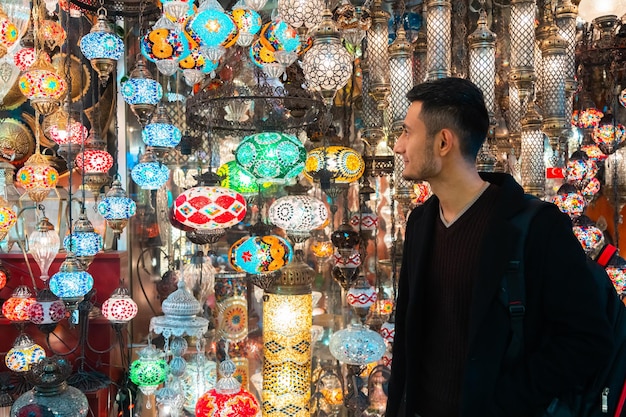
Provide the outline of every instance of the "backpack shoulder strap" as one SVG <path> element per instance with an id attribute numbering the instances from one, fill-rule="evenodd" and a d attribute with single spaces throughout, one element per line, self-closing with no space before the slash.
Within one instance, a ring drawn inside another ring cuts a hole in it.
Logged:
<path id="1" fill-rule="evenodd" d="M 512 338 L 505 355 L 505 363 L 509 363 L 513 360 L 521 355 L 523 344 L 523 321 L 525 313 L 525 292 L 524 265 L 523 263 L 525 242 L 528 230 L 532 219 L 538 210 L 545 204 L 539 199 L 527 194 L 526 196 L 527 206 L 510 220 L 518 228 L 520 233 L 514 249 L 513 256 L 509 261 L 502 283 L 501 300 L 509 312 L 512 334 Z"/>

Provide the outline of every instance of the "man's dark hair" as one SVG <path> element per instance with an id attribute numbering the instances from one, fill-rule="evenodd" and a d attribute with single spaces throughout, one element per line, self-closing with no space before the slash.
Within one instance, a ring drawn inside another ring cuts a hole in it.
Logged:
<path id="1" fill-rule="evenodd" d="M 422 103 L 420 118 L 426 126 L 428 137 L 432 137 L 444 128 L 452 129 L 460 138 L 460 148 L 462 155 L 468 159 L 474 160 L 487 135 L 489 124 L 489 117 L 482 92 L 476 85 L 466 79 L 449 77 L 425 82 L 412 88 L 406 95 L 409 101 L 413 102 L 418 101 Z"/>

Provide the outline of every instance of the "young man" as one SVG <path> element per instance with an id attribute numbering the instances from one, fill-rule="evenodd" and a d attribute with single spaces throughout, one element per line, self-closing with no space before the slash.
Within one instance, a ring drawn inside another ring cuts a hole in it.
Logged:
<path id="1" fill-rule="evenodd" d="M 511 336 L 508 310 L 499 298 L 505 271 L 512 256 L 519 231 L 509 220 L 526 205 L 523 190 L 510 175 L 477 173 L 475 159 L 487 133 L 489 120 L 481 91 L 469 81 L 457 78 L 446 78 L 417 85 L 406 95 L 411 103 L 404 122 L 404 130 L 393 150 L 404 158 L 404 179 L 429 181 L 434 196 L 410 214 L 407 224 L 396 311 L 396 329 L 387 413 L 387 417 L 540 417 L 554 398 L 563 398 L 580 388 L 596 370 L 603 366 L 613 346 L 609 324 L 599 305 L 598 291 L 589 275 L 583 250 L 572 232 L 570 220 L 553 205 L 546 205 L 534 217 L 527 235 L 524 256 L 526 290 L 523 353 L 513 360 L 504 360 Z"/>

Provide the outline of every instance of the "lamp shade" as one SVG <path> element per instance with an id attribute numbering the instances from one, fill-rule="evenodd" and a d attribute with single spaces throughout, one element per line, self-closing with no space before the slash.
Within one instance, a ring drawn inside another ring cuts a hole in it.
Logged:
<path id="1" fill-rule="evenodd" d="M 83 54 L 90 62 L 95 71 L 98 73 L 102 84 L 105 85 L 108 80 L 109 76 L 113 70 L 116 62 L 124 54 L 124 42 L 114 31 L 109 24 L 107 20 L 106 9 L 102 6 L 98 12 L 98 20 L 92 27 L 89 33 L 84 36 L 80 39 L 80 48 Z"/>
<path id="2" fill-rule="evenodd" d="M 241 46 L 249 46 L 255 34 L 256 34 L 260 31 L 262 23 L 261 17 L 256 11 L 249 8 L 239 8 L 235 7 L 230 14 L 237 27 L 239 34 L 237 41 L 237 44 Z"/>
<path id="3" fill-rule="evenodd" d="M 89 133 L 86 127 L 81 123 L 71 118 L 69 121 L 65 120 L 58 120 L 59 123 L 51 123 L 47 132 L 50 138 L 59 145 L 72 144 L 81 145 L 88 136 Z M 48 117 L 53 117 L 60 112 L 56 112 Z"/>
<path id="4" fill-rule="evenodd" d="M 257 274 L 275 271 L 285 266 L 290 263 L 293 255 L 293 250 L 290 244 L 285 240 L 280 237 L 272 235 L 254 236 L 241 238 L 232 245 L 229 251 L 229 255 L 230 263 L 234 269 L 240 272 L 246 272 L 250 274 Z"/>
<path id="5" fill-rule="evenodd" d="M 159 148 L 172 148 L 179 144 L 182 138 L 182 134 L 179 128 L 173 124 L 168 116 L 165 108 L 163 105 L 159 105 L 150 122 L 142 131 L 142 140 L 147 146 Z"/>
<path id="6" fill-rule="evenodd" d="M 302 143 L 295 136 L 276 132 L 264 132 L 244 137 L 236 150 L 236 162 L 260 181 L 281 183 L 294 178 L 301 173 L 304 168 L 304 162 L 306 158 L 306 150 Z"/>
<path id="7" fill-rule="evenodd" d="M 306 195 L 288 195 L 275 200 L 270 207 L 269 212 L 270 221 L 275 225 L 285 230 L 288 234 L 293 233 L 304 233 L 308 234 L 311 230 L 316 229 L 324 225 L 328 218 L 328 211 L 325 204 L 319 199 Z"/>
<path id="8" fill-rule="evenodd" d="M 50 165 L 46 159 L 40 153 L 36 153 L 29 158 L 21 169 L 17 172 L 16 177 L 17 185 L 25 189 L 33 201 L 40 203 L 47 197 L 50 191 L 55 188 L 58 181 L 58 171 Z"/>
<path id="9" fill-rule="evenodd" d="M 174 219 L 186 226 L 199 230 L 206 230 L 221 229 L 233 226 L 243 220 L 247 211 L 246 203 L 244 197 L 240 194 L 227 188 L 214 186 L 199 186 L 193 187 L 182 193 L 174 200 Z"/>
<path id="10" fill-rule="evenodd" d="M 186 30 L 193 40 L 200 45 L 200 48 L 204 50 L 210 60 L 219 60 L 223 54 L 225 45 L 231 45 L 236 40 L 237 32 L 237 26 L 233 20 L 215 0 L 205 0 L 200 7 L 198 12 L 195 17 L 191 18 L 186 25 Z"/>
<path id="11" fill-rule="evenodd" d="M 620 123 L 613 124 L 611 123 L 604 123 L 593 129 L 592 136 L 593 140 L 603 152 L 608 155 L 614 152 L 622 143 L 626 138 L 626 128 Z"/>
<path id="12" fill-rule="evenodd" d="M 305 167 L 304 175 L 311 180 L 318 179 L 322 170 L 328 170 L 333 178 L 335 183 L 342 183 L 346 184 L 356 181 L 363 175 L 365 167 L 365 163 L 361 155 L 352 148 L 340 146 L 330 146 L 312 149 L 307 156 Z"/>
<path id="13" fill-rule="evenodd" d="M 260 189 L 268 188 L 269 183 L 259 185 L 256 181 L 256 178 L 240 166 L 237 162 L 233 160 L 222 165 L 217 169 L 216 174 L 222 178 L 220 185 L 244 195 L 254 195 L 258 193 Z"/>
<path id="14" fill-rule="evenodd" d="M 366 365 L 380 359 L 384 353 L 386 349 L 385 343 L 382 336 L 363 325 L 357 324 L 349 324 L 348 327 L 337 332 L 332 335 L 329 344 L 329 348 L 332 355 L 341 362 L 351 365 Z"/>
<path id="15" fill-rule="evenodd" d="M 59 101 L 67 91 L 67 84 L 62 76 L 57 74 L 55 68 L 43 58 L 41 53 L 40 55 L 32 66 L 20 76 L 18 83 L 20 91 L 31 101 L 31 105 L 41 114 L 46 115 L 53 113 L 58 107 L 60 103 Z"/>
<path id="16" fill-rule="evenodd" d="M 114 161 L 110 153 L 104 150 L 96 149 L 88 149 L 76 155 L 75 161 L 76 167 L 84 173 L 99 173 L 106 174 L 113 167 Z"/>
<path id="17" fill-rule="evenodd" d="M 14 56 L 14 62 L 20 71 L 25 71 L 29 69 L 34 63 L 36 59 L 36 52 L 34 48 L 30 48 L 26 47 L 28 48 L 23 48 L 18 51 Z"/>
<path id="18" fill-rule="evenodd" d="M 35 302 L 29 307 L 29 320 L 33 323 L 39 325 L 55 324 L 65 318 L 66 314 L 66 309 L 65 304 L 48 289 L 43 289 L 38 293 Z"/>
<path id="19" fill-rule="evenodd" d="M 2 305 L 2 313 L 10 322 L 25 322 L 29 320 L 29 311 L 32 304 L 34 304 L 35 300 L 29 288 L 23 285 L 20 285 L 14 289 L 10 298 L 7 299 Z"/>
<path id="20" fill-rule="evenodd" d="M 619 18 L 626 13 L 626 0 L 599 1 L 587 0 L 581 0 L 578 6 L 578 14 L 580 18 L 587 22 L 591 22 L 598 17 L 610 15 L 614 15 Z"/>
<path id="21" fill-rule="evenodd" d="M 14 343 L 12 348 L 8 351 L 5 357 L 5 364 L 9 370 L 20 373 L 28 371 L 32 365 L 38 362 L 46 356 L 43 348 L 37 344 L 26 334 L 22 333 L 18 337 Z"/>
<path id="22" fill-rule="evenodd" d="M 119 179 L 114 180 L 110 190 L 98 204 L 98 212 L 107 220 L 116 220 L 127 219 L 135 215 L 136 211 L 136 203 L 132 199 L 128 197 L 126 193 L 121 186 Z"/>
<path id="23" fill-rule="evenodd" d="M 135 183 L 143 189 L 150 190 L 156 190 L 160 188 L 168 181 L 170 172 L 168 167 L 157 160 L 156 157 L 149 149 L 141 158 L 139 163 L 131 170 L 131 177 Z"/>
<path id="24" fill-rule="evenodd" d="M 82 301 L 83 297 L 93 288 L 94 282 L 92 275 L 85 271 L 81 265 L 72 253 L 68 253 L 67 257 L 60 267 L 59 271 L 50 278 L 49 287 L 52 292 L 69 306 L 75 307 L 78 302 Z"/>
<path id="25" fill-rule="evenodd" d="M 132 363 L 130 369 L 130 380 L 140 388 L 144 394 L 149 395 L 155 392 L 158 386 L 165 381 L 169 370 L 168 364 L 162 359 L 158 350 L 153 345 L 149 345 L 139 352 L 139 358 Z"/>
<path id="26" fill-rule="evenodd" d="M 278 11 L 280 16 L 288 23 L 295 28 L 303 27 L 311 29 L 320 23 L 322 19 L 320 12 L 325 7 L 325 3 L 321 0 L 278 0 Z"/>
<path id="27" fill-rule="evenodd" d="M 54 227 L 45 216 L 38 223 L 35 231 L 28 237 L 29 248 L 29 252 L 33 257 L 40 269 L 41 274 L 39 278 L 46 282 L 49 279 L 48 272 L 50 265 L 59 251 L 60 245 L 60 238 L 58 232 L 54 230 Z"/>
<path id="28" fill-rule="evenodd" d="M 141 42 L 141 53 L 150 61 L 156 63 L 158 70 L 165 75 L 169 76 L 174 74 L 178 67 L 178 61 L 186 56 L 190 53 L 188 42 L 180 26 L 172 22 L 167 17 L 162 16 L 153 27 L 153 29 L 144 36 Z"/>
<path id="29" fill-rule="evenodd" d="M 73 252 L 78 257 L 94 257 L 102 248 L 103 244 L 102 237 L 94 231 L 93 232 L 93 226 L 91 231 L 75 231 L 71 234 L 66 236 L 63 241 L 63 246 L 67 252 Z"/>
<path id="30" fill-rule="evenodd" d="M 103 316 L 112 323 L 126 323 L 134 318 L 138 312 L 138 306 L 130 296 L 127 289 L 120 287 L 115 290 L 111 296 L 103 303 L 101 308 Z"/>
<path id="31" fill-rule="evenodd" d="M 12 47 L 18 39 L 19 35 L 18 29 L 16 25 L 10 20 L 8 16 L 0 6 L 0 58 L 7 54 L 8 49 Z"/>

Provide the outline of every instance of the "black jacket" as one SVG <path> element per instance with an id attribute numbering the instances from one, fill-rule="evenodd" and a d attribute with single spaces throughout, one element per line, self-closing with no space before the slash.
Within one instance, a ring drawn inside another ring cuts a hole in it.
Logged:
<path id="1" fill-rule="evenodd" d="M 570 219 L 552 204 L 541 209 L 534 218 L 527 235 L 524 259 L 526 290 L 526 314 L 524 318 L 524 355 L 518 362 L 504 370 L 501 365 L 511 333 L 508 311 L 498 298 L 503 276 L 519 232 L 509 220 L 526 205 L 523 190 L 510 175 L 503 174 L 481 174 L 484 180 L 501 186 L 495 213 L 489 224 L 480 252 L 479 275 L 473 292 L 469 325 L 469 351 L 461 392 L 460 417 L 529 417 L 538 415 L 552 400 L 580 387 L 598 368 L 603 366 L 612 348 L 612 340 L 608 320 L 599 307 L 598 291 L 589 275 L 583 250 L 572 232 Z M 439 212 L 438 198 L 434 196 L 423 205 L 415 209 L 408 218 L 396 310 L 396 332 L 388 397 L 387 417 L 398 417 L 403 393 L 406 389 L 406 416 L 413 417 L 415 412 L 415 371 L 421 345 L 429 341 L 418 340 L 423 323 L 420 309 L 427 294 L 420 290 L 430 248 L 434 224 Z"/>

